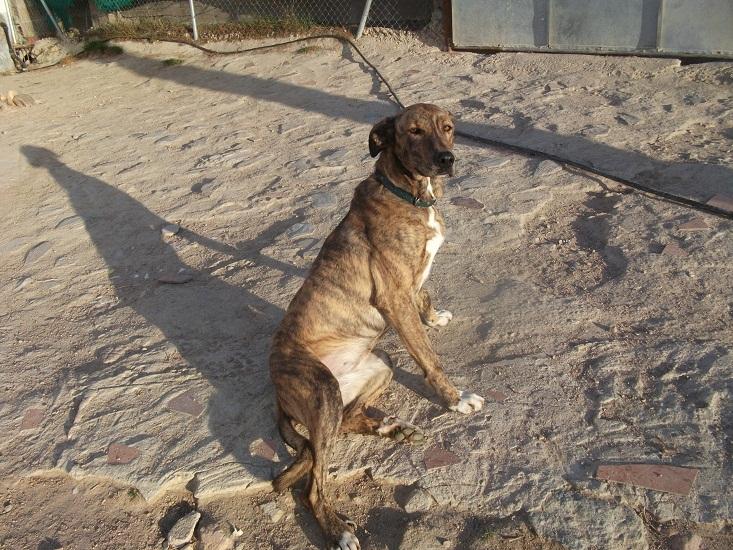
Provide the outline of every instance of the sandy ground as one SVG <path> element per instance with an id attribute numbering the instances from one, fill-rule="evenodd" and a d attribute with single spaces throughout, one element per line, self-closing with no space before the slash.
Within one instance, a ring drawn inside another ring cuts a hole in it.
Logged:
<path id="1" fill-rule="evenodd" d="M 211 525 L 241 527 L 240 548 L 313 548 L 322 541 L 297 498 L 268 494 L 267 483 L 289 458 L 276 433 L 266 365 L 269 338 L 328 232 L 345 213 L 354 185 L 372 169 L 365 142 L 371 124 L 395 111 L 382 86 L 342 47 L 326 42 L 303 53 L 297 46 L 240 57 L 210 58 L 182 46 L 124 44 L 125 54 L 0 79 L 0 89 L 32 94 L 40 104 L 0 111 L 0 345 L 0 470 L 5 501 L 0 530 L 2 548 L 83 548 L 156 547 L 175 517 L 197 505 Z M 354 436 L 340 440 L 331 469 L 338 506 L 359 523 L 365 548 L 596 548 L 730 548 L 733 411 L 730 406 L 733 330 L 731 225 L 538 160 L 459 142 L 459 171 L 439 206 L 450 229 L 428 284 L 439 306 L 453 310 L 454 322 L 431 337 L 456 384 L 488 397 L 484 410 L 470 418 L 444 413 L 392 333 L 383 343 L 397 364 L 396 380 L 378 406 L 422 426 L 431 440 L 421 448 Z M 445 53 L 414 39 L 365 38 L 364 49 L 396 86 L 405 102 L 432 101 L 456 113 L 461 129 L 566 155 L 701 201 L 733 197 L 733 65 L 723 62 L 684 66 L 675 60 L 550 55 Z M 597 464 L 628 462 L 673 464 L 700 470 L 689 495 L 677 495 L 596 480 Z M 275 524 L 259 505 L 273 501 L 284 514 Z M 180 223 L 174 235 L 161 230 Z"/>

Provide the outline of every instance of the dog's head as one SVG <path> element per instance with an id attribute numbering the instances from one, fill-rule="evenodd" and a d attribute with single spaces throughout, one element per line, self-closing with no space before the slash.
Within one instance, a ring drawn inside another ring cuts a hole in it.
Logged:
<path id="1" fill-rule="evenodd" d="M 451 150 L 454 142 L 454 123 L 450 113 L 432 104 L 416 104 L 407 108 L 398 115 L 384 119 L 374 126 L 369 135 L 369 148 L 371 156 L 375 157 L 383 151 L 392 149 L 396 156 L 408 170 L 424 177 L 433 177 L 439 175 L 453 175 L 455 158 Z"/>

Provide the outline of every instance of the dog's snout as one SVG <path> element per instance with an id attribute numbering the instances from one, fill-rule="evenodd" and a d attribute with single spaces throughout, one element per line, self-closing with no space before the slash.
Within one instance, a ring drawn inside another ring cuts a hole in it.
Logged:
<path id="1" fill-rule="evenodd" d="M 436 164 L 444 169 L 448 169 L 452 167 L 455 161 L 455 158 L 452 152 L 448 151 L 443 151 L 436 154 Z"/>

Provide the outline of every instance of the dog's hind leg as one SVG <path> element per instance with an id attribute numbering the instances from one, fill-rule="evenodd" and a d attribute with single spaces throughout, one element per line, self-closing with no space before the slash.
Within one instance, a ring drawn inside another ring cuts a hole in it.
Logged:
<path id="1" fill-rule="evenodd" d="M 279 431 L 285 443 L 296 451 L 296 459 L 282 472 L 273 480 L 273 487 L 278 493 L 282 492 L 300 480 L 312 467 L 313 459 L 312 452 L 309 445 L 309 441 L 295 430 L 292 423 L 292 419 L 287 416 L 278 405 L 278 418 L 277 422 Z"/>
<path id="2" fill-rule="evenodd" d="M 416 302 L 422 323 L 427 326 L 432 327 L 442 327 L 447 325 L 452 320 L 453 316 L 451 312 L 447 310 L 442 310 L 436 311 L 432 305 L 432 301 L 428 292 L 424 289 L 420 289 L 417 294 L 416 298 Z"/>
<path id="3" fill-rule="evenodd" d="M 416 443 L 424 440 L 424 435 L 416 426 L 392 416 L 386 416 L 380 412 L 376 414 L 369 414 L 368 408 L 383 392 L 388 386 L 392 378 L 392 363 L 387 353 L 378 349 L 372 352 L 358 370 L 359 376 L 348 376 L 338 378 L 344 400 L 350 399 L 344 410 L 341 430 L 348 433 L 371 434 Z M 360 385 L 356 388 L 352 387 L 356 383 Z"/>
<path id="4" fill-rule="evenodd" d="M 278 362 L 273 369 L 273 382 L 276 388 L 280 410 L 278 424 L 284 439 L 289 444 L 302 445 L 301 436 L 292 428 L 291 417 L 308 429 L 308 437 L 297 460 L 274 481 L 275 486 L 282 477 L 284 485 L 298 474 L 302 476 L 310 465 L 310 475 L 306 494 L 309 505 L 326 539 L 329 550 L 360 550 L 360 545 L 354 534 L 354 528 L 339 517 L 334 510 L 325 491 L 328 463 L 334 443 L 339 434 L 343 411 L 343 403 L 338 382 L 329 369 L 314 357 L 294 357 L 290 356 L 284 360 L 277 358 Z"/>

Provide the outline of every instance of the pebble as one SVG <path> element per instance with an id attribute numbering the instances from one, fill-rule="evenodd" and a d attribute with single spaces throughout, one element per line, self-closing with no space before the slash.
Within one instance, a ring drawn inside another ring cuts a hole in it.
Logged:
<path id="1" fill-rule="evenodd" d="M 5 503 L 3 509 L 3 513 L 8 513 L 12 510 L 13 506 L 12 503 L 10 503 L 9 501 Z"/>
<path id="2" fill-rule="evenodd" d="M 454 453 L 434 445 L 424 451 L 424 464 L 426 469 L 430 469 L 452 465 L 460 462 L 459 457 Z"/>
<path id="3" fill-rule="evenodd" d="M 197 524 L 201 516 L 200 512 L 194 510 L 178 520 L 169 533 L 167 539 L 170 546 L 177 549 L 182 547 L 190 542 Z"/>
<path id="4" fill-rule="evenodd" d="M 436 503 L 429 493 L 420 487 L 416 487 L 409 496 L 404 506 L 404 510 L 408 513 L 423 512 L 428 510 Z"/>
<path id="5" fill-rule="evenodd" d="M 293 225 L 286 231 L 286 235 L 291 239 L 295 239 L 307 236 L 313 234 L 315 230 L 314 226 L 308 223 L 304 222 L 298 222 Z"/>
<path id="6" fill-rule="evenodd" d="M 276 502 L 272 501 L 260 505 L 259 508 L 268 516 L 272 523 L 277 523 L 285 514 L 285 512 L 279 508 Z"/>
<path id="7" fill-rule="evenodd" d="M 120 444 L 111 444 L 108 449 L 107 458 L 107 463 L 110 464 L 117 465 L 128 464 L 140 456 L 140 451 L 136 448 Z"/>
<path id="8" fill-rule="evenodd" d="M 251 455 L 271 461 L 275 462 L 279 462 L 279 458 L 277 454 L 275 442 L 269 439 L 258 438 L 251 443 L 249 449 Z"/>
<path id="9" fill-rule="evenodd" d="M 616 121 L 623 125 L 633 125 L 638 123 L 640 118 L 633 115 L 626 113 L 621 113 L 615 117 Z"/>
<path id="10" fill-rule="evenodd" d="M 662 254 L 670 256 L 679 257 L 683 257 L 687 256 L 687 252 L 675 243 L 671 243 L 666 245 L 662 251 Z"/>
<path id="11" fill-rule="evenodd" d="M 581 135 L 586 136 L 594 137 L 595 136 L 603 136 L 609 133 L 609 127 L 604 125 L 599 125 L 597 126 L 591 126 L 580 131 Z"/>
<path id="12" fill-rule="evenodd" d="M 161 232 L 165 238 L 171 237 L 175 235 L 179 232 L 181 228 L 179 224 L 175 223 L 171 224 L 167 224 L 162 227 Z"/>
<path id="13" fill-rule="evenodd" d="M 504 166 L 510 162 L 510 158 L 503 156 L 496 156 L 494 157 L 487 157 L 481 160 L 480 163 L 481 166 L 487 168 L 499 168 Z"/>
<path id="14" fill-rule="evenodd" d="M 30 249 L 27 253 L 24 260 L 24 264 L 35 262 L 37 260 L 47 252 L 51 247 L 51 241 L 44 241 L 37 244 Z"/>
<path id="15" fill-rule="evenodd" d="M 198 417 L 204 410 L 204 406 L 195 399 L 193 390 L 189 390 L 169 400 L 166 405 L 168 408 L 177 412 L 188 414 L 194 417 Z"/>
<path id="16" fill-rule="evenodd" d="M 335 207 L 339 203 L 336 197 L 333 193 L 327 192 L 321 192 L 311 195 L 311 201 L 313 207 L 318 208 L 331 208 Z"/>
<path id="17" fill-rule="evenodd" d="M 462 189 L 467 190 L 485 187 L 489 183 L 486 178 L 478 177 L 470 177 L 463 180 L 457 185 Z"/>
<path id="18" fill-rule="evenodd" d="M 25 412 L 21 424 L 20 429 L 24 430 L 37 428 L 42 422 L 44 414 L 44 410 L 39 408 L 28 408 Z"/>
<path id="19" fill-rule="evenodd" d="M 193 280 L 193 275 L 189 272 L 180 272 L 178 273 L 163 273 L 157 277 L 157 281 L 163 284 L 184 284 Z"/>
<path id="20" fill-rule="evenodd" d="M 18 94 L 13 97 L 12 102 L 16 107 L 28 107 L 37 104 L 33 97 L 27 94 Z"/>
<path id="21" fill-rule="evenodd" d="M 451 198 L 450 202 L 452 205 L 466 208 L 471 209 L 480 210 L 484 208 L 484 204 L 477 200 L 470 197 L 464 197 L 460 196 Z"/>
<path id="22" fill-rule="evenodd" d="M 549 160 L 545 160 L 540 162 L 534 172 L 534 176 L 541 177 L 548 176 L 558 172 L 562 170 L 562 167 L 557 163 L 553 161 Z"/>
<path id="23" fill-rule="evenodd" d="M 678 229 L 682 231 L 695 231 L 709 229 L 710 227 L 706 222 L 704 218 L 696 217 L 687 222 L 682 224 L 678 226 Z"/>

